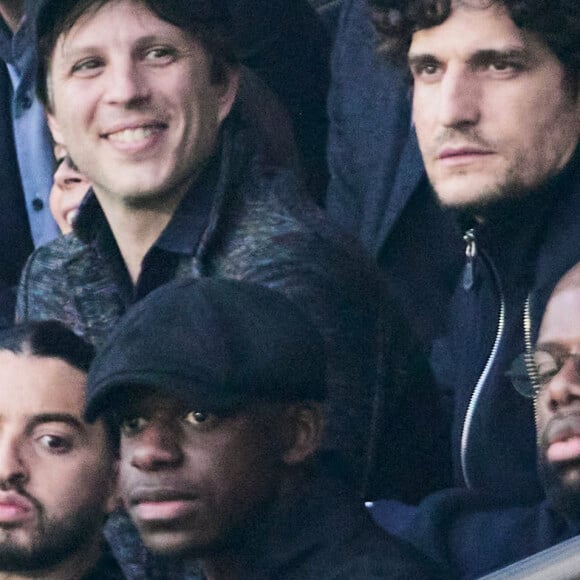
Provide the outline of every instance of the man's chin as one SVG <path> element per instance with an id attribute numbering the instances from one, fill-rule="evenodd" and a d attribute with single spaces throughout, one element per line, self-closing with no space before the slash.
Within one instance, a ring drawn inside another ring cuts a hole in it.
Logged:
<path id="1" fill-rule="evenodd" d="M 441 206 L 467 214 L 484 216 L 502 205 L 510 206 L 514 201 L 518 201 L 526 195 L 528 191 L 511 172 L 490 175 L 488 172 L 483 173 L 467 171 L 460 173 L 428 176 Z"/>
<path id="2" fill-rule="evenodd" d="M 494 205 L 504 197 L 504 193 L 500 188 L 498 184 L 488 184 L 482 183 L 478 184 L 476 180 L 470 180 L 470 175 L 464 175 L 444 180 L 433 184 L 439 203 L 445 208 L 454 209 L 467 213 L 478 213 Z"/>
<path id="3" fill-rule="evenodd" d="M 554 509 L 566 517 L 571 519 L 580 521 L 580 457 L 576 460 L 559 464 L 554 464 L 549 462 L 544 458 L 539 464 L 540 474 L 546 494 L 550 501 Z"/>
<path id="4" fill-rule="evenodd" d="M 200 538 L 192 534 L 185 531 L 165 531 L 157 530 L 155 531 L 140 531 L 141 538 L 145 546 L 153 552 L 160 555 L 181 558 L 187 557 L 195 559 L 204 557 L 214 552 L 213 544 L 210 539 Z"/>

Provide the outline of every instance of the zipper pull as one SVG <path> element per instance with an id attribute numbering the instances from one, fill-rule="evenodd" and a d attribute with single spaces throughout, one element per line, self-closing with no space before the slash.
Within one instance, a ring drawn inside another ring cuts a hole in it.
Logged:
<path id="1" fill-rule="evenodd" d="M 463 238 L 466 244 L 466 248 L 465 252 L 466 258 L 466 263 L 463 275 L 463 287 L 465 291 L 470 291 L 474 284 L 474 260 L 477 254 L 477 250 L 474 229 L 472 228 L 465 232 Z"/>

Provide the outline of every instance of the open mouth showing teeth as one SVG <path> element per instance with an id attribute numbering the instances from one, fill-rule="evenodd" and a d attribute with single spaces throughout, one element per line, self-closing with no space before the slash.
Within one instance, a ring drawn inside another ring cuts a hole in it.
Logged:
<path id="1" fill-rule="evenodd" d="M 141 141 L 150 137 L 156 129 L 152 127 L 140 127 L 135 129 L 127 129 L 114 133 L 109 134 L 108 138 L 113 141 L 127 143 Z"/>

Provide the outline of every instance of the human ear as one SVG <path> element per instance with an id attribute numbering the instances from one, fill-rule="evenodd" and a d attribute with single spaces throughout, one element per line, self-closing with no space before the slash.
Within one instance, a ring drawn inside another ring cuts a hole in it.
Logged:
<path id="1" fill-rule="evenodd" d="M 240 71 L 239 67 L 226 67 L 224 75 L 224 81 L 220 84 L 219 89 L 218 100 L 219 104 L 218 109 L 218 122 L 221 123 L 227 116 L 231 110 L 236 98 L 239 86 L 240 78 Z"/>
<path id="2" fill-rule="evenodd" d="M 105 504 L 105 512 L 109 514 L 122 506 L 122 502 L 119 490 L 118 483 L 119 464 L 119 460 L 117 459 L 112 462 L 110 473 L 108 493 Z"/>
<path id="3" fill-rule="evenodd" d="M 289 428 L 290 438 L 286 449 L 282 456 L 283 460 L 286 465 L 298 465 L 304 462 L 314 455 L 320 447 L 324 423 L 324 416 L 322 405 L 318 403 L 311 402 L 292 405 L 287 409 L 287 417 Z"/>
<path id="4" fill-rule="evenodd" d="M 47 111 L 46 113 L 48 125 L 52 135 L 54 141 L 60 144 L 65 145 L 62 133 L 59 125 L 54 115 Z"/>

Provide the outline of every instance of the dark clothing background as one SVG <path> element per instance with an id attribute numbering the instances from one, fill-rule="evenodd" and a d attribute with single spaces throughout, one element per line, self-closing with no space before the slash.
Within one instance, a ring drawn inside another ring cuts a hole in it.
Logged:
<path id="1" fill-rule="evenodd" d="M 256 525 L 245 525 L 240 542 L 240 557 L 244 564 L 244 578 L 248 580 L 347 580 L 412 579 L 453 578 L 446 570 L 437 568 L 421 554 L 397 539 L 388 535 L 373 523 L 361 502 L 340 481 L 326 477 L 320 477 L 307 481 L 289 494 L 278 498 L 257 519 Z"/>
<path id="2" fill-rule="evenodd" d="M 15 292 L 21 270 L 28 256 L 34 250 L 27 215 L 14 143 L 11 112 L 12 88 L 6 65 L 0 61 L 0 141 L 0 182 L 1 200 L 0 223 L 0 326 L 11 326 L 14 316 Z"/>

